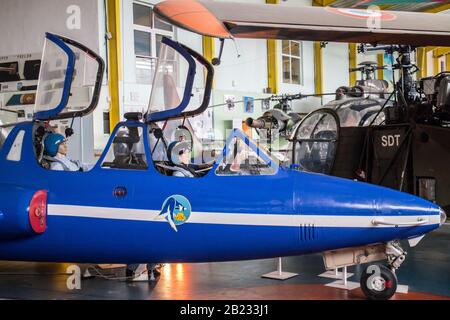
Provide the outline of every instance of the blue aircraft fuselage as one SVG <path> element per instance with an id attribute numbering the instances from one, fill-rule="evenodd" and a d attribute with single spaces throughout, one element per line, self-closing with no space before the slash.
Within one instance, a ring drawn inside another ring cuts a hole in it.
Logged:
<path id="1" fill-rule="evenodd" d="M 45 170 L 36 160 L 33 143 L 33 122 L 16 126 L 9 135 L 0 153 L 0 260 L 109 263 L 177 262 L 202 262 L 258 259 L 302 254 L 417 237 L 440 227 L 440 207 L 420 198 L 385 188 L 333 177 L 280 168 L 274 176 L 217 176 L 214 168 L 203 178 L 181 178 L 162 175 L 152 165 L 147 135 L 143 136 L 149 165 L 147 170 L 126 170 L 101 168 L 103 156 L 90 172 L 66 172 Z M 47 217 L 45 233 L 37 234 L 30 226 L 28 213 L 31 197 L 40 190 L 47 191 Z M 188 200 L 191 207 L 190 215 L 180 218 L 182 222 L 173 227 L 162 214 L 164 210 L 178 210 L 179 203 L 169 203 L 163 208 L 165 201 L 176 195 Z M 20 161 L 7 159 L 17 135 L 22 130 L 24 135 Z M 401 226 L 404 221 L 420 221 L 425 223 L 415 226 Z M 381 220 L 400 225 L 374 224 L 374 220 Z M 148 125 L 141 123 L 134 123 L 142 128 L 148 133 Z M 105 149 L 109 149 L 112 138 Z"/>

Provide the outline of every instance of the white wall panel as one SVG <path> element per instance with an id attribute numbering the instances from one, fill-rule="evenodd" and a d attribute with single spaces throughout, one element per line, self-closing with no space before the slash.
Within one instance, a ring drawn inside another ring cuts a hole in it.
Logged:
<path id="1" fill-rule="evenodd" d="M 338 87 L 343 86 L 347 86 L 349 83 L 349 55 L 348 44 L 342 43 L 328 43 L 326 47 L 323 50 L 323 93 L 331 93 L 335 92 Z M 335 98 L 332 96 L 324 96 L 323 100 L 326 102 L 333 100 Z"/>
<path id="2" fill-rule="evenodd" d="M 98 11 L 99 1 L 72 0 L 1 0 L 0 7 L 0 32 L 1 36 L 0 47 L 0 55 L 4 56 L 25 53 L 32 53 L 41 52 L 44 42 L 45 32 L 50 32 L 73 38 L 86 45 L 96 52 L 99 52 L 99 16 Z M 68 10 L 77 6 L 80 10 L 79 13 L 80 21 L 79 30 L 73 22 L 72 17 L 78 13 Z"/>

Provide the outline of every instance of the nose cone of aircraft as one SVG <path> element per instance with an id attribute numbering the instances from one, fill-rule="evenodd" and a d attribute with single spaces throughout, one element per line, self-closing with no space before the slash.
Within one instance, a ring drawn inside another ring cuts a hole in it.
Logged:
<path id="1" fill-rule="evenodd" d="M 441 226 L 446 219 L 445 213 L 438 205 L 419 197 L 380 186 L 327 176 L 310 174 L 305 173 L 298 178 L 298 191 L 294 196 L 299 212 L 312 212 L 325 215 L 348 216 L 372 216 L 372 227 L 402 227 L 413 235 L 417 230 L 417 233 L 426 233 Z"/>
<path id="2" fill-rule="evenodd" d="M 399 225 L 407 226 L 409 223 L 411 226 L 418 225 L 427 226 L 430 228 L 436 228 L 442 225 L 446 218 L 445 212 L 437 205 L 429 201 L 419 197 L 409 194 L 385 188 L 379 188 L 380 195 L 377 207 L 377 213 L 381 216 L 398 216 Z"/>

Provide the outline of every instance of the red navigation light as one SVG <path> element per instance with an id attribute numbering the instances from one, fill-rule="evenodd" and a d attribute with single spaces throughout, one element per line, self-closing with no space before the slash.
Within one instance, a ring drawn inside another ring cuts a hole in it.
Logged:
<path id="1" fill-rule="evenodd" d="M 30 224 L 34 232 L 41 234 L 45 232 L 46 228 L 47 204 L 47 192 L 44 190 L 40 190 L 34 194 L 31 200 L 29 208 L 29 218 Z"/>

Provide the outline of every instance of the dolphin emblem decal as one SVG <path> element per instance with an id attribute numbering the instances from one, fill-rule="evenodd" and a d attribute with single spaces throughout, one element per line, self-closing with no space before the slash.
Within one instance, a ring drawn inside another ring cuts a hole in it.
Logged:
<path id="1" fill-rule="evenodd" d="M 157 218 L 162 219 L 166 219 L 171 227 L 177 232 L 178 232 L 177 226 L 179 226 L 187 222 L 191 214 L 191 207 L 190 203 L 186 197 L 179 195 L 174 195 L 167 198 L 164 202 L 160 213 Z"/>

